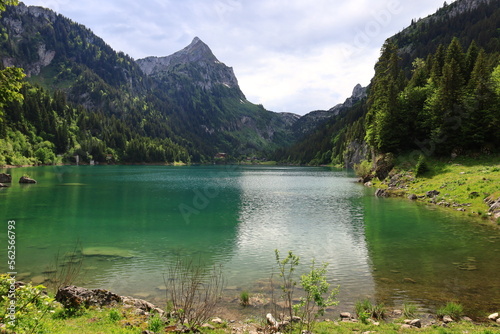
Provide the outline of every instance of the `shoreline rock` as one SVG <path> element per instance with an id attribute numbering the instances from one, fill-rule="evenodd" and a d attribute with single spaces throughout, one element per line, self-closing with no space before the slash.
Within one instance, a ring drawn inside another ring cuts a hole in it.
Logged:
<path id="1" fill-rule="evenodd" d="M 12 183 L 12 176 L 9 174 L 4 173 L 0 173 L 0 183 Z"/>
<path id="2" fill-rule="evenodd" d="M 29 177 L 23 176 L 22 176 L 19 181 L 20 184 L 36 184 L 37 182 L 37 181 Z"/>

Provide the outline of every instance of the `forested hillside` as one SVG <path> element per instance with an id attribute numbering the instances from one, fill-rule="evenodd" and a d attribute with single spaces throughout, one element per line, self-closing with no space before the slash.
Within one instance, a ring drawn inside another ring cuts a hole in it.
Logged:
<path id="1" fill-rule="evenodd" d="M 295 117 L 271 112 L 246 100 L 238 86 L 228 87 L 219 78 L 229 68 L 215 58 L 207 46 L 198 39 L 196 44 L 206 51 L 197 59 L 187 55 L 186 61 L 159 73 L 144 73 L 136 61 L 122 52 L 116 52 L 100 38 L 94 35 L 89 29 L 45 8 L 20 5 L 8 6 L 0 19 L 0 64 L 6 67 L 17 86 L 17 95 L 5 99 L 2 109 L 0 129 L 0 165 L 44 164 L 72 160 L 77 153 L 82 161 L 112 162 L 204 162 L 212 160 L 217 152 L 224 152 L 236 157 L 261 156 L 292 140 L 292 127 Z M 24 82 L 15 68 L 22 68 L 26 76 Z M 198 47 L 187 52 L 198 52 Z M 200 86 L 200 78 L 206 81 Z"/>
<path id="2" fill-rule="evenodd" d="M 446 5 L 435 14 L 419 21 L 413 21 L 410 27 L 387 40 L 382 49 L 380 58 L 375 67 L 375 76 L 370 84 L 368 98 L 344 114 L 333 119 L 314 133 L 286 150 L 278 151 L 276 157 L 280 161 L 305 164 L 330 163 L 350 166 L 377 153 L 394 153 L 399 154 L 416 151 L 426 155 L 436 155 L 461 154 L 473 152 L 495 152 L 499 151 L 500 99 L 498 82 L 500 45 L 499 26 L 500 8 L 497 1 L 479 1 L 459 0 L 450 5 Z"/>

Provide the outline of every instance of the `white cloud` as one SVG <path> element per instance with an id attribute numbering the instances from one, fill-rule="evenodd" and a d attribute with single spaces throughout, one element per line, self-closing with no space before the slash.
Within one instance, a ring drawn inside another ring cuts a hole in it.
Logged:
<path id="1" fill-rule="evenodd" d="M 293 112 L 303 114 L 316 109 L 328 109 L 348 98 L 355 84 L 367 85 L 373 75 L 373 68 L 384 40 L 409 25 L 411 19 L 423 17 L 433 13 L 443 4 L 443 0 L 271 0 L 141 0 L 74 1 L 64 0 L 25 0 L 26 5 L 39 5 L 51 8 L 76 21 L 87 26 L 114 48 L 137 58 L 153 55 L 164 56 L 184 48 L 196 35 L 209 45 L 216 56 L 227 65 L 233 67 L 243 91 L 249 100 L 255 103 L 261 103 L 270 110 Z"/>

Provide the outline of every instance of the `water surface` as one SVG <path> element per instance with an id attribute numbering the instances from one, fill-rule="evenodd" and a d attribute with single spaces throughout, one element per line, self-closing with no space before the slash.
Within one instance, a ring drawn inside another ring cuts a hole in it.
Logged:
<path id="1" fill-rule="evenodd" d="M 468 221 L 462 217 L 404 200 L 374 198 L 372 190 L 358 185 L 351 172 L 327 168 L 240 166 L 204 166 L 182 167 L 148 166 L 61 166 L 9 169 L 15 181 L 25 173 L 38 180 L 37 185 L 20 185 L 14 182 L 10 188 L 0 190 L 0 220 L 17 222 L 17 270 L 26 280 L 48 276 L 56 255 L 72 251 L 77 243 L 84 249 L 99 247 L 117 248 L 130 256 L 121 257 L 85 256 L 83 274 L 77 283 L 90 287 L 106 288 L 123 295 L 134 295 L 160 303 L 164 301 L 164 275 L 171 264 L 179 258 L 193 258 L 207 265 L 222 264 L 227 287 L 226 296 L 237 296 L 242 289 L 254 293 L 267 293 L 274 266 L 274 250 L 278 249 L 284 254 L 289 250 L 300 256 L 304 271 L 312 259 L 329 263 L 329 281 L 334 285 L 340 285 L 339 308 L 351 308 L 356 301 L 364 298 L 398 307 L 404 302 L 413 301 L 425 309 L 433 309 L 451 300 L 462 302 L 471 313 L 480 314 L 500 308 L 500 265 L 494 260 L 499 254 L 500 231 Z M 6 251 L 0 254 L 0 270 L 6 271 Z M 1 232 L 0 241 L 5 245 L 6 233 Z"/>

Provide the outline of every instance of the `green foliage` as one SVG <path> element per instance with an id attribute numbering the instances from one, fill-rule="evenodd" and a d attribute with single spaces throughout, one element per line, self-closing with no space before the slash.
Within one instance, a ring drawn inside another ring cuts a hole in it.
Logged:
<path id="1" fill-rule="evenodd" d="M 288 252 L 287 257 L 283 258 L 280 257 L 280 253 L 278 249 L 275 249 L 275 254 L 276 264 L 278 265 L 279 275 L 282 281 L 280 287 L 282 291 L 282 297 L 285 302 L 285 308 L 288 312 L 291 319 L 294 313 L 293 310 L 293 296 L 295 288 L 297 284 L 294 273 L 296 269 L 300 262 L 300 258 L 291 251 Z"/>
<path id="2" fill-rule="evenodd" d="M 429 171 L 429 168 L 426 162 L 426 157 L 422 154 L 420 155 L 415 168 L 415 176 L 418 177 L 419 177 L 425 174 L 425 173 Z"/>
<path id="3" fill-rule="evenodd" d="M 383 303 L 377 304 L 374 305 L 370 300 L 366 299 L 362 301 L 357 301 L 355 307 L 358 318 L 366 317 L 366 315 L 375 319 L 382 319 L 385 317 L 386 309 L 384 304 Z"/>
<path id="4" fill-rule="evenodd" d="M 444 316 L 449 316 L 453 319 L 455 320 L 459 320 L 463 315 L 463 307 L 461 304 L 453 302 L 449 302 L 444 306 L 442 307 L 437 310 L 437 315 L 442 318 Z"/>
<path id="5" fill-rule="evenodd" d="M 243 307 L 244 305 L 244 307 L 249 305 L 250 296 L 248 292 L 249 291 L 242 291 L 240 295 L 240 302 Z"/>
<path id="6" fill-rule="evenodd" d="M 410 302 L 411 303 L 404 303 L 403 306 L 403 313 L 404 317 L 408 318 L 412 318 L 416 316 L 417 310 L 417 306 L 414 304 Z"/>
<path id="7" fill-rule="evenodd" d="M 148 322 L 148 330 L 157 333 L 161 332 L 165 325 L 163 321 L 160 316 L 156 315 L 155 314 L 152 318 L 151 316 Z"/>
<path id="8" fill-rule="evenodd" d="M 310 272 L 301 275 L 300 282 L 302 287 L 305 292 L 305 296 L 301 298 L 299 303 L 294 306 L 294 310 L 301 318 L 303 323 L 305 323 L 308 331 L 312 331 L 317 318 L 323 315 L 327 307 L 337 305 L 338 301 L 335 299 L 339 289 L 338 287 L 334 289 L 330 290 L 330 285 L 326 279 L 326 269 L 328 265 L 327 263 L 323 263 L 320 267 L 317 267 L 314 260 L 311 261 Z"/>
<path id="9" fill-rule="evenodd" d="M 354 167 L 355 172 L 358 177 L 364 178 L 371 174 L 372 172 L 372 163 L 367 160 L 364 160 L 359 163 L 360 164 L 355 164 Z"/>
<path id="10" fill-rule="evenodd" d="M 28 284 L 14 289 L 15 279 L 7 275 L 0 275 L 0 319 L 6 319 L 5 324 L 7 329 L 22 332 L 30 333 L 43 330 L 43 322 L 51 312 L 55 310 L 58 306 L 54 299 L 46 295 L 44 291 L 45 287 L 41 285 L 35 286 Z"/>
<path id="11" fill-rule="evenodd" d="M 9 102 L 18 101 L 22 101 L 23 97 L 19 92 L 22 86 L 22 80 L 25 75 L 21 68 L 9 67 L 4 69 L 0 70 L 0 112 Z"/>
<path id="12" fill-rule="evenodd" d="M 118 310 L 114 309 L 111 309 L 109 312 L 109 319 L 113 322 L 114 322 L 118 321 L 122 319 L 122 315 L 121 314 Z"/>

